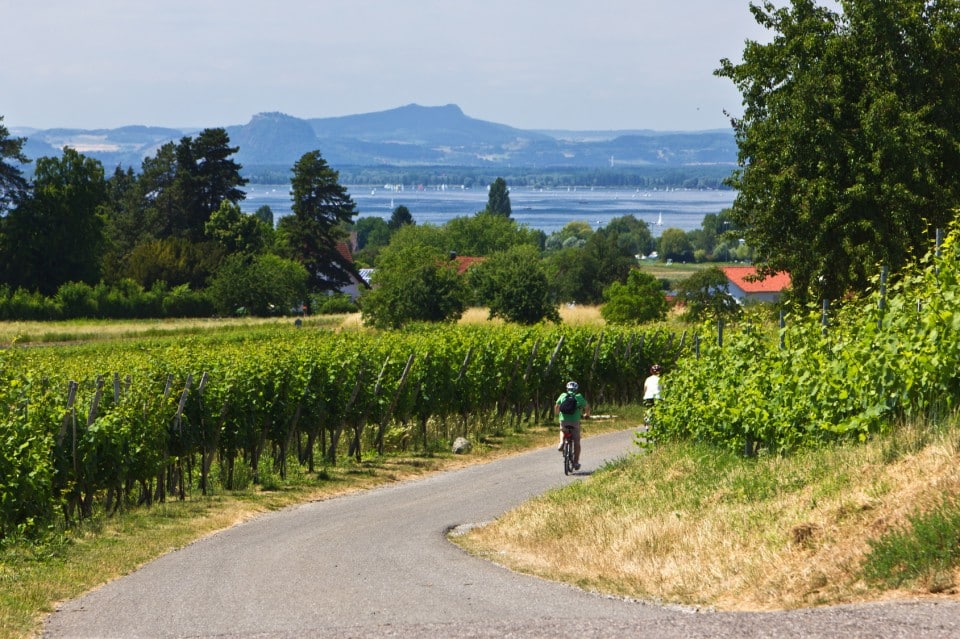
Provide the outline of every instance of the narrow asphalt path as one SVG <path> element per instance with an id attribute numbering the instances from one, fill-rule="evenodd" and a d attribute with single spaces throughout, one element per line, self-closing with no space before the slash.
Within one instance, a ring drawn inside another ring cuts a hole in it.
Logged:
<path id="1" fill-rule="evenodd" d="M 513 573 L 462 552 L 446 539 L 445 532 L 456 525 L 487 521 L 541 492 L 582 478 L 604 462 L 634 451 L 632 431 L 585 439 L 581 475 L 565 478 L 558 453 L 552 448 L 265 515 L 216 534 L 156 560 L 141 569 L 61 605 L 45 624 L 43 637 L 125 638 L 152 637 L 317 637 L 518 637 L 653 637 L 662 638 L 821 637 L 960 638 L 960 603 L 904 602 L 760 614 L 700 612 L 594 595 L 571 587 Z"/>

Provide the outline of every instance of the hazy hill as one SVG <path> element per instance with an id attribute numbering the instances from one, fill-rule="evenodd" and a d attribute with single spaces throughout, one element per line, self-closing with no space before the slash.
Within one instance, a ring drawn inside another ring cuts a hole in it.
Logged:
<path id="1" fill-rule="evenodd" d="M 226 126 L 232 144 L 240 148 L 236 158 L 248 171 L 260 166 L 289 167 L 306 152 L 317 148 L 332 166 L 409 166 L 420 165 L 496 167 L 585 168 L 650 166 L 735 165 L 737 151 L 732 131 L 722 130 L 688 132 L 624 131 L 551 131 L 525 130 L 468 117 L 455 105 L 428 107 L 413 104 L 385 111 L 330 118 L 302 119 L 279 113 L 259 113 L 246 124 Z M 139 168 L 144 157 L 153 156 L 160 145 L 197 133 L 197 129 L 185 130 L 140 126 L 101 130 L 51 129 L 43 130 L 10 128 L 12 134 L 29 138 L 25 151 L 32 158 L 57 154 L 66 145 L 101 161 L 109 173 L 118 165 Z"/>

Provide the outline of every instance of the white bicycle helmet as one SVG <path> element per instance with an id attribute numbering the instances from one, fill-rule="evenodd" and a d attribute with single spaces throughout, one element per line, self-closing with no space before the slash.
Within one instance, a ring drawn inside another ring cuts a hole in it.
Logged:
<path id="1" fill-rule="evenodd" d="M 567 392 L 571 393 L 575 393 L 578 391 L 579 387 L 578 383 L 574 381 L 569 381 L 566 385 Z"/>

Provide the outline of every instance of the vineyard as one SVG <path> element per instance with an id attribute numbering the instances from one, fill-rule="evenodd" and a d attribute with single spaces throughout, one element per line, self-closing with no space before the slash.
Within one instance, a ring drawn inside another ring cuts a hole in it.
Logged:
<path id="1" fill-rule="evenodd" d="M 759 324 L 746 322 L 719 341 L 703 341 L 698 358 L 682 358 L 663 383 L 663 400 L 655 409 L 654 437 L 675 437 L 709 442 L 750 454 L 760 451 L 782 452 L 838 440 L 863 440 L 906 419 L 928 419 L 935 422 L 956 409 L 960 384 L 960 229 L 956 228 L 914 268 L 900 275 L 889 285 L 879 273 L 871 295 L 841 304 L 835 313 L 815 308 L 788 318 L 778 337 Z"/>
<path id="2" fill-rule="evenodd" d="M 211 337 L 186 335 L 179 342 L 142 340 L 79 346 L 9 348 L 0 355 L 0 538 L 29 535 L 53 525 L 68 525 L 93 515 L 217 488 L 232 489 L 245 478 L 257 484 L 265 466 L 285 477 L 291 463 L 310 473 L 344 458 L 403 450 L 435 451 L 457 436 L 471 437 L 549 419 L 555 398 L 569 378 L 578 379 L 594 406 L 637 402 L 646 370 L 653 361 L 673 361 L 684 347 L 684 338 L 666 331 L 589 327 L 446 326 L 422 326 L 399 332 L 326 331 L 283 326 Z"/>

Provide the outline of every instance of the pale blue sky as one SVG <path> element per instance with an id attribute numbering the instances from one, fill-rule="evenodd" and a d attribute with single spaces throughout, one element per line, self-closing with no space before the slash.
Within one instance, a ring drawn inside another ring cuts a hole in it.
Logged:
<path id="1" fill-rule="evenodd" d="M 246 123 L 255 112 L 280 111 L 303 119 L 379 111 L 413 103 L 430 106 L 457 103 L 468 116 L 522 128 L 699 130 L 730 126 L 722 111 L 742 112 L 740 96 L 730 81 L 712 76 L 722 57 L 740 61 L 746 39 L 767 40 L 768 34 L 755 23 L 744 0 L 221 0 L 0 0 L 0 112 L 7 127 L 111 128 L 131 124 L 182 127 L 222 126 Z"/>

